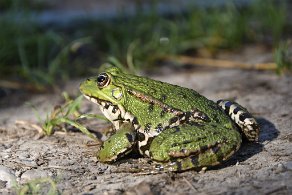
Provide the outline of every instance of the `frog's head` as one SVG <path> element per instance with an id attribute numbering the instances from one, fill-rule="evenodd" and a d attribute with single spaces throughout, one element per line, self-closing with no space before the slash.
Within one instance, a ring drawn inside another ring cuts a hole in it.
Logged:
<path id="1" fill-rule="evenodd" d="M 80 84 L 80 90 L 83 95 L 96 103 L 107 102 L 109 102 L 116 105 L 122 103 L 123 101 L 123 89 L 115 83 L 115 76 L 124 73 L 116 67 L 112 67 L 101 73 L 97 76 L 88 78 Z"/>
<path id="2" fill-rule="evenodd" d="M 104 112 L 105 116 L 112 121 L 116 119 L 118 113 L 122 117 L 125 113 L 123 106 L 124 98 L 124 90 L 122 86 L 114 79 L 124 73 L 119 69 L 115 67 L 112 67 L 107 69 L 101 73 L 97 76 L 88 78 L 80 84 L 80 91 L 85 97 L 91 101 L 100 105 L 102 112 Z"/>

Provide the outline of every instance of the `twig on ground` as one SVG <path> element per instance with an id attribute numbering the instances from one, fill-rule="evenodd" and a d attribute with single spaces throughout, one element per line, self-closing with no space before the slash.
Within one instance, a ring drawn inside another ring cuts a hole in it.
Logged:
<path id="1" fill-rule="evenodd" d="M 27 121 L 20 120 L 16 120 L 15 123 L 15 124 L 20 125 L 27 126 L 32 128 L 38 131 L 40 133 L 38 134 L 43 134 L 43 132 L 42 128 L 38 125 L 34 123 Z"/>
<path id="2" fill-rule="evenodd" d="M 226 60 L 216 59 L 204 58 L 185 56 L 181 55 L 179 56 L 168 56 L 162 57 L 162 60 L 170 61 L 174 61 L 180 63 L 180 64 L 184 64 L 199 65 L 209 67 L 228 68 L 237 68 L 244 69 L 263 70 L 276 70 L 278 66 L 274 63 L 255 63 L 257 64 L 239 62 L 237 61 Z"/>

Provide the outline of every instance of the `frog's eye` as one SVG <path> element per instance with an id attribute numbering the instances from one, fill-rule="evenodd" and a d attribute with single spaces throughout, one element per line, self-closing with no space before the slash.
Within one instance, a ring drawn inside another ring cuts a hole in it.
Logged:
<path id="1" fill-rule="evenodd" d="M 97 77 L 97 81 L 98 87 L 101 87 L 102 88 L 107 86 L 110 82 L 110 78 L 106 73 L 102 73 Z"/>

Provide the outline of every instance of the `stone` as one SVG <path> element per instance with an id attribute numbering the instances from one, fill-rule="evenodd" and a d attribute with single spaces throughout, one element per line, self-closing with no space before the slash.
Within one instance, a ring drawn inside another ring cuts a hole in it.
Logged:
<path id="1" fill-rule="evenodd" d="M 5 187 L 7 188 L 11 188 L 14 185 L 16 184 L 16 177 L 13 170 L 10 169 L 4 166 L 1 166 L 0 164 L 0 178 L 3 187 L 5 183 Z"/>
<path id="2" fill-rule="evenodd" d="M 28 182 L 28 181 L 40 178 L 46 178 L 50 176 L 51 174 L 51 173 L 45 170 L 44 170 L 33 169 L 29 170 L 25 172 L 21 175 L 21 181 L 24 182 Z"/>

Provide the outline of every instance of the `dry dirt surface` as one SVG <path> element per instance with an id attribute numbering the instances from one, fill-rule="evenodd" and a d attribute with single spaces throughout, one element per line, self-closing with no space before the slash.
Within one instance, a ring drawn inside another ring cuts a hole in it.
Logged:
<path id="1" fill-rule="evenodd" d="M 197 72 L 193 71 L 172 73 L 154 78 L 194 89 L 213 100 L 224 98 L 234 98 L 256 116 L 261 128 L 259 143 L 244 143 L 239 151 L 228 161 L 221 166 L 203 172 L 189 171 L 181 173 L 166 173 L 152 174 L 148 172 L 133 172 L 134 168 L 149 164 L 147 159 L 134 156 L 129 156 L 112 165 L 99 163 L 94 155 L 98 146 L 91 146 L 85 145 L 91 140 L 79 131 L 57 132 L 51 136 L 40 137 L 38 131 L 31 125 L 38 122 L 37 118 L 30 105 L 35 105 L 43 119 L 53 106 L 60 103 L 62 98 L 60 94 L 51 94 L 33 95 L 28 98 L 22 96 L 12 95 L 1 100 L 0 117 L 0 194 L 16 194 L 16 188 L 28 182 L 41 180 L 37 178 L 51 178 L 55 183 L 59 193 L 64 194 L 292 194 L 292 132 L 291 128 L 292 114 L 292 76 L 278 76 L 272 72 L 233 70 L 214 70 L 206 72 Z M 78 93 L 78 81 L 68 83 L 65 89 L 74 94 Z M 97 106 L 85 100 L 82 108 L 91 112 L 98 112 Z M 46 194 L 51 186 L 45 185 L 41 188 L 40 193 Z M 104 121 L 97 124 L 96 128 L 101 129 L 105 127 Z"/>

